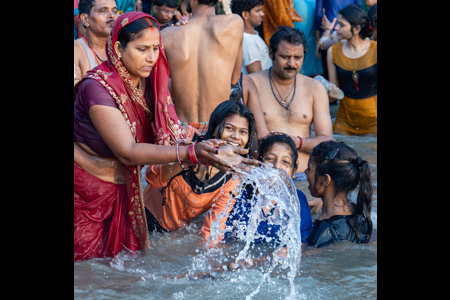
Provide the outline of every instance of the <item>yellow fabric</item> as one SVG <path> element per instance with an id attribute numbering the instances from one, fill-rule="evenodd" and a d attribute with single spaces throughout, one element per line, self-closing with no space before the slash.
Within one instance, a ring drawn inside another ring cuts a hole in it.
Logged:
<path id="1" fill-rule="evenodd" d="M 354 99 L 344 96 L 340 103 L 333 129 L 333 133 L 348 135 L 361 135 L 368 134 L 376 136 L 377 134 L 377 95 L 363 99 Z M 332 50 L 333 56 L 333 62 L 340 67 L 346 70 L 355 71 L 361 70 L 372 66 L 377 63 L 377 42 L 371 41 L 371 44 L 367 52 L 359 58 L 355 59 L 351 59 L 345 56 L 342 49 L 343 43 L 341 42 L 334 45 Z"/>
<path id="2" fill-rule="evenodd" d="M 263 25 L 264 39 L 267 45 L 271 44 L 269 43 L 270 39 L 273 34 L 278 26 L 285 26 L 294 27 L 293 22 L 301 22 L 303 19 L 294 8 L 293 0 L 266 0 L 262 7 L 262 10 L 264 14 L 263 19 Z"/>

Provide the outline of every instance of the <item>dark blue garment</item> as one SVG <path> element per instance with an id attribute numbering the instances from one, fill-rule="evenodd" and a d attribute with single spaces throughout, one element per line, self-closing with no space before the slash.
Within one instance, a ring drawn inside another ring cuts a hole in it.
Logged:
<path id="1" fill-rule="evenodd" d="M 149 14 L 151 14 L 152 10 L 153 2 L 153 0 L 142 0 L 142 12 Z"/>
<path id="2" fill-rule="evenodd" d="M 325 14 L 330 23 L 335 18 L 337 18 L 338 12 L 350 4 L 358 4 L 362 6 L 362 0 L 317 0 L 316 5 L 314 17 L 314 24 L 315 30 L 320 31 L 321 35 L 323 31 L 320 27 L 323 14 L 323 8 L 325 8 Z"/>
<path id="3" fill-rule="evenodd" d="M 339 215 L 333 216 L 328 219 L 321 220 L 317 220 L 314 222 L 314 226 L 309 238 L 308 245 L 316 247 L 324 247 L 342 240 L 347 240 L 356 244 L 367 243 L 370 239 L 372 228 L 372 224 L 368 222 L 367 218 L 361 214 L 354 214 L 350 215 Z"/>
<path id="4" fill-rule="evenodd" d="M 248 224 L 249 215 L 251 211 L 251 193 L 249 189 L 245 189 L 240 198 L 237 198 L 232 210 L 229 215 L 225 226 L 233 227 L 231 231 L 225 233 L 225 238 L 237 238 L 237 233 L 239 229 L 245 228 Z M 300 205 L 300 223 L 301 239 L 302 243 L 307 243 L 310 234 L 312 230 L 312 220 L 309 206 L 305 195 L 301 190 L 296 190 Z M 280 230 L 280 225 L 269 224 L 265 221 L 261 221 L 257 229 L 257 232 L 262 235 L 278 240 L 278 233 Z M 261 242 L 266 238 L 258 238 L 253 242 Z"/>

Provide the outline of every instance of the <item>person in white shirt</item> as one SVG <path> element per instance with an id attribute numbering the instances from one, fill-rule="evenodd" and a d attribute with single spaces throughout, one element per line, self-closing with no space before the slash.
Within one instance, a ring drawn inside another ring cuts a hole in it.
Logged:
<path id="1" fill-rule="evenodd" d="M 259 35 L 255 28 L 261 24 L 263 15 L 262 6 L 264 4 L 264 0 L 232 0 L 231 7 L 232 13 L 237 14 L 242 17 L 244 24 L 243 54 L 242 69 L 242 74 L 251 74 L 271 67 L 272 61 L 269 56 L 269 50 L 267 45 L 263 39 Z"/>

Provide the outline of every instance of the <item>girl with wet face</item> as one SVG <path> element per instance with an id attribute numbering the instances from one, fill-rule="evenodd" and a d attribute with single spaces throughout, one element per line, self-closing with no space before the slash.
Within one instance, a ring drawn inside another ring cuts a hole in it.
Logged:
<path id="1" fill-rule="evenodd" d="M 273 132 L 262 140 L 259 149 L 259 160 L 267 164 L 271 165 L 275 168 L 284 170 L 288 173 L 290 177 L 294 177 L 297 165 L 298 152 L 294 142 L 291 137 L 283 133 Z M 252 205 L 251 201 L 253 192 L 251 187 L 242 193 L 242 197 L 237 199 L 229 216 L 226 224 L 233 229 L 225 234 L 227 238 L 237 238 L 239 230 L 247 226 Z M 302 191 L 297 189 L 297 194 L 300 205 L 300 227 L 302 243 L 306 243 L 312 229 L 312 220 L 308 202 L 305 195 Z M 280 229 L 280 225 L 269 225 L 267 221 L 262 220 L 259 224 L 257 230 L 260 235 L 277 240 Z M 263 216 L 270 216 L 271 210 L 263 206 Z M 263 242 L 267 238 L 259 238 L 254 242 Z"/>

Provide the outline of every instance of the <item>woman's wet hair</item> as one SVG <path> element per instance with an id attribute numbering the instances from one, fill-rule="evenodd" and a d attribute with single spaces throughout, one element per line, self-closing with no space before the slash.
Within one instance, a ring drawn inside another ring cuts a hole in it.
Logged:
<path id="1" fill-rule="evenodd" d="M 259 160 L 262 161 L 266 152 L 270 150 L 274 144 L 282 144 L 286 145 L 290 148 L 291 152 L 291 158 L 293 162 L 293 174 L 295 174 L 298 166 L 297 162 L 298 158 L 298 151 L 295 144 L 294 140 L 290 136 L 280 132 L 272 132 L 264 137 L 261 142 L 259 148 Z"/>
<path id="2" fill-rule="evenodd" d="M 225 120 L 229 117 L 233 115 L 237 115 L 243 117 L 247 119 L 249 124 L 248 133 L 248 141 L 244 148 L 249 149 L 249 154 L 252 153 L 252 138 L 254 138 L 255 124 L 254 116 L 246 106 L 236 101 L 226 100 L 218 105 L 211 114 L 209 121 L 208 129 L 204 136 L 204 140 L 211 139 L 220 139 L 224 130 L 225 126 Z M 218 132 L 216 137 L 215 132 Z"/>
<path id="3" fill-rule="evenodd" d="M 128 24 L 122 28 L 119 32 L 117 41 L 119 41 L 122 49 L 126 48 L 128 43 L 139 38 L 143 35 L 143 30 L 147 28 L 155 28 L 159 31 L 157 23 L 153 19 L 146 17 L 140 18 Z"/>
<path id="4" fill-rule="evenodd" d="M 370 176 L 371 174 L 369 164 L 366 160 L 361 159 L 354 149 L 342 142 L 331 141 L 322 142 L 314 147 L 310 155 L 312 162 L 316 164 L 315 182 L 318 183 L 318 178 L 323 175 L 328 174 L 333 182 L 336 194 L 344 193 L 347 195 L 356 189 L 359 184 L 359 189 L 354 213 L 365 215 L 370 225 L 370 233 L 372 229 L 371 213 L 373 189 Z"/>
<path id="5" fill-rule="evenodd" d="M 278 48 L 279 43 L 283 40 L 291 44 L 298 45 L 303 45 L 304 53 L 308 53 L 308 47 L 306 39 L 304 33 L 300 29 L 292 27 L 284 26 L 279 26 L 271 37 L 269 42 L 269 46 L 272 52 L 272 57 L 273 59 Z"/>
<path id="6" fill-rule="evenodd" d="M 346 21 L 350 23 L 352 29 L 359 25 L 361 28 L 359 35 L 363 40 L 367 37 L 371 37 L 373 33 L 370 27 L 370 22 L 369 18 L 367 14 L 361 5 L 355 4 L 350 4 L 338 12 Z"/>

